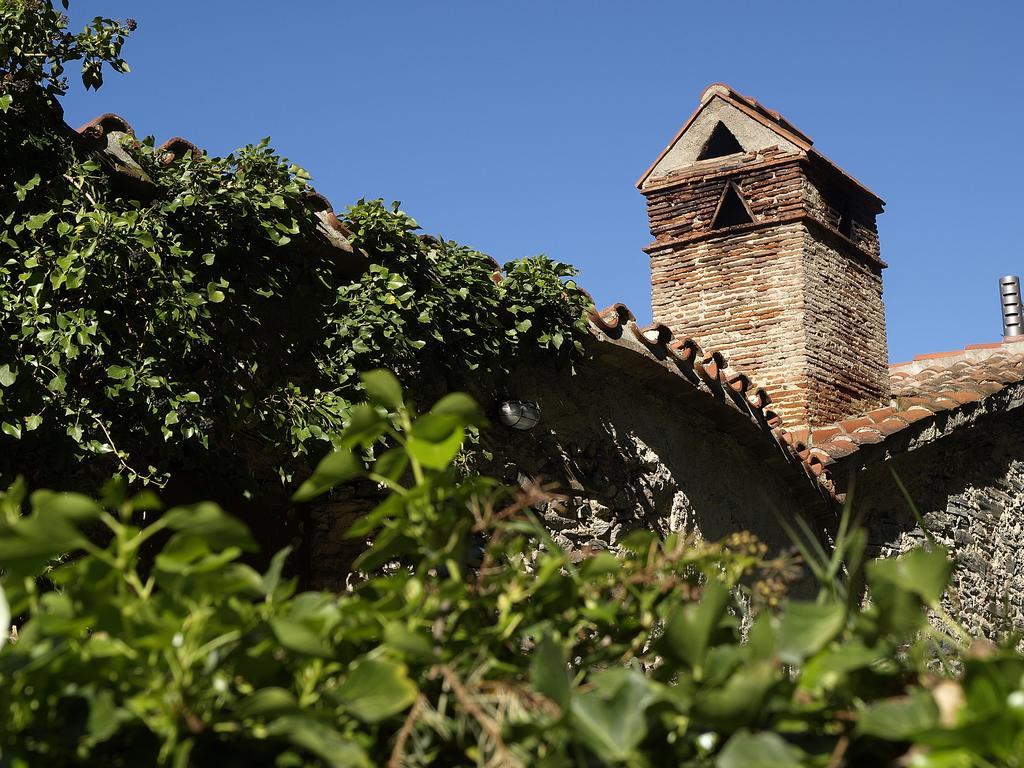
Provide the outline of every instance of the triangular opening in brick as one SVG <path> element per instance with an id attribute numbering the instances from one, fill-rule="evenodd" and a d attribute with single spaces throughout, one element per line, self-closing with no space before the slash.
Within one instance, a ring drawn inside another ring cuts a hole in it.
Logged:
<path id="1" fill-rule="evenodd" d="M 698 161 L 730 155 L 743 152 L 743 148 L 732 132 L 725 126 L 723 122 L 719 121 L 701 150 L 697 158 Z"/>
<path id="2" fill-rule="evenodd" d="M 712 223 L 712 229 L 718 229 L 753 222 L 753 216 L 735 182 L 730 182 L 726 185 L 719 202 Z"/>

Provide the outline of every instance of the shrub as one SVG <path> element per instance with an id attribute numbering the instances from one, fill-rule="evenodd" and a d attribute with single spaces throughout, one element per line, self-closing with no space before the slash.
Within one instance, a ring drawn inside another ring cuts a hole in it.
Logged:
<path id="1" fill-rule="evenodd" d="M 1018 765 L 1024 756 L 1024 658 L 1009 647 L 972 644 L 926 622 L 926 610 L 937 606 L 952 565 L 943 549 L 915 550 L 900 558 L 863 563 L 861 534 L 851 528 L 841 537 L 848 580 L 831 579 L 814 601 L 784 600 L 778 612 L 771 607 L 791 564 L 766 560 L 761 546 L 746 534 L 715 544 L 637 532 L 619 558 L 605 552 L 578 559 L 558 548 L 529 510 L 547 492 L 536 488 L 514 498 L 486 477 L 457 478 L 450 467 L 468 429 L 482 422 L 471 398 L 453 393 L 419 417 L 392 375 L 379 371 L 363 378 L 370 402 L 357 407 L 337 446 L 296 493 L 304 501 L 362 474 L 391 489 L 387 499 L 350 533 L 373 541 L 359 563 L 366 576 L 349 594 L 299 593 L 280 576 L 287 549 L 261 574 L 238 561 L 253 542 L 244 526 L 209 502 L 162 511 L 151 491 L 130 497 L 123 483 L 112 483 L 100 500 L 37 490 L 23 515 L 24 486 L 15 485 L 3 499 L 0 544 L 4 594 L 18 620 L 18 640 L 0 649 L 0 764 L 7 765 L 456 765 L 684 765 L 729 768 L 906 764 L 926 766 Z M 366 468 L 363 451 L 383 438 L 391 446 Z M 849 585 L 866 582 L 870 605 Z M 140 551 L 153 547 L 152 567 L 143 566 Z"/>

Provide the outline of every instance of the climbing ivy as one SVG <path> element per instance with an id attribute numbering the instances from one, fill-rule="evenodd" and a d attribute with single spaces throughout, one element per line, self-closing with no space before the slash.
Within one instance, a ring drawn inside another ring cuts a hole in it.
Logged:
<path id="1" fill-rule="evenodd" d="M 385 364 L 428 394 L 473 380 L 475 391 L 484 395 L 525 348 L 545 348 L 569 361 L 578 350 L 586 297 L 569 281 L 573 268 L 540 256 L 506 265 L 503 277 L 488 257 L 466 246 L 415 234 L 419 226 L 408 215 L 380 200 L 358 202 L 343 215 L 355 254 L 327 246 L 319 233 L 309 173 L 279 157 L 264 139 L 223 158 L 188 152 L 174 160 L 149 138 L 121 137 L 107 154 L 66 127 L 56 98 L 66 90 L 65 63 L 80 59 L 85 87 L 100 87 L 104 65 L 126 73 L 120 47 L 135 25 L 98 18 L 78 35 L 67 32 L 67 19 L 49 3 L 24 1 L 1 5 L 0 156 L 16 159 L 0 168 L 0 450 L 0 472 L 26 472 L 37 481 L 68 487 L 120 471 L 131 480 L 163 484 L 175 474 L 211 473 L 246 490 L 252 477 L 290 477 L 310 453 L 321 454 L 344 425 L 359 384 L 354 372 Z"/>

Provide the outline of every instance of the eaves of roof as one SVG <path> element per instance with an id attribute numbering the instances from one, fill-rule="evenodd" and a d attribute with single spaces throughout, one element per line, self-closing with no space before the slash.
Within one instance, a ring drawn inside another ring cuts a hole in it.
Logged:
<path id="1" fill-rule="evenodd" d="M 821 464 L 811 462 L 786 437 L 782 418 L 770 409 L 771 396 L 746 375 L 731 368 L 721 352 L 703 349 L 693 338 L 676 339 L 668 326 L 657 324 L 640 327 L 628 307 L 620 303 L 599 311 L 595 309 L 589 314 L 589 326 L 593 339 L 590 350 L 601 363 L 611 365 L 707 417 L 719 430 L 728 434 L 747 447 L 787 478 L 797 498 L 829 502 L 834 501 L 836 490 Z"/>

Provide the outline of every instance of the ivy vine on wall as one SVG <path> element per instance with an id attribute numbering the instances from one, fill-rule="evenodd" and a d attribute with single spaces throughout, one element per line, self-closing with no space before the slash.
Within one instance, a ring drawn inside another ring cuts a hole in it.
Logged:
<path id="1" fill-rule="evenodd" d="M 17 160 L 0 168 L 0 433 L 3 474 L 27 473 L 33 481 L 68 487 L 118 471 L 131 479 L 163 484 L 175 473 L 202 466 L 242 480 L 258 475 L 290 479 L 309 453 L 321 455 L 344 424 L 359 386 L 356 372 L 385 364 L 429 396 L 472 380 L 478 394 L 499 379 L 507 363 L 525 348 L 545 348 L 568 359 L 579 350 L 587 297 L 572 284 L 573 267 L 540 256 L 511 263 L 497 280 L 492 259 L 464 245 L 417 235 L 418 224 L 395 205 L 361 200 L 343 215 L 353 246 L 367 257 L 369 268 L 353 279 L 351 254 L 325 247 L 318 233 L 309 173 L 279 157 L 265 139 L 223 158 L 188 153 L 171 163 L 150 138 L 123 135 L 117 146 L 140 169 L 147 185 L 127 184 L 95 150 L 63 122 L 57 98 L 66 91 L 65 63 L 80 59 L 85 87 L 100 87 L 104 65 L 126 73 L 120 49 L 135 23 L 98 18 L 80 34 L 68 33 L 66 19 L 51 3 L 19 0 L 0 9 L 0 155 Z"/>

